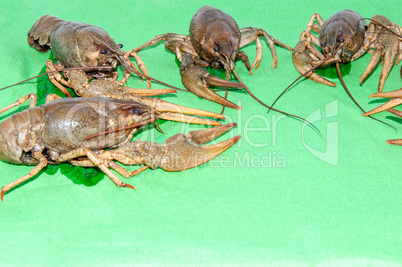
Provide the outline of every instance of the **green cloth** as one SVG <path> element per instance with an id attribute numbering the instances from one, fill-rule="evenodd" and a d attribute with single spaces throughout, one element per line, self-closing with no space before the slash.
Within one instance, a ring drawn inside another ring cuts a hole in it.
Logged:
<path id="1" fill-rule="evenodd" d="M 0 203 L 0 265 L 86 266 L 90 265 L 177 264 L 183 263 L 214 264 L 252 263 L 286 265 L 357 265 L 402 264 L 402 232 L 400 163 L 402 148 L 385 144 L 386 139 L 402 138 L 401 120 L 385 112 L 374 116 L 397 128 L 398 132 L 387 126 L 363 116 L 342 87 L 332 67 L 320 73 L 338 84 L 332 87 L 301 79 L 280 99 L 274 107 L 310 120 L 322 133 L 324 138 L 302 122 L 266 109 L 242 91 L 230 92 L 228 99 L 244 107 L 240 110 L 225 109 L 226 122 L 236 122 L 239 126 L 218 140 L 241 134 L 241 141 L 208 164 L 179 173 L 169 173 L 160 169 L 148 170 L 133 178 L 121 180 L 135 186 L 137 190 L 118 188 L 105 176 L 92 185 L 72 179 L 50 167 L 26 183 L 5 195 L 4 203 Z M 84 22 L 102 27 L 126 50 L 137 47 L 159 34 L 171 32 L 187 35 L 191 18 L 206 1 L 66 1 L 0 1 L 0 22 L 0 88 L 37 75 L 49 57 L 49 53 L 42 54 L 29 47 L 26 40 L 26 33 L 40 16 L 49 14 L 68 20 Z M 369 18 L 378 13 L 401 25 L 399 4 L 394 1 L 320 1 L 222 1 L 209 3 L 231 15 L 241 27 L 260 27 L 279 40 L 294 47 L 311 16 L 317 11 L 325 19 L 341 9 L 350 8 Z M 251 77 L 241 61 L 236 64 L 238 74 L 251 91 L 267 104 L 271 104 L 284 88 L 299 76 L 293 65 L 290 51 L 276 46 L 279 67 L 271 71 L 272 57 L 266 42 L 262 40 L 264 50 L 260 66 Z M 367 53 L 362 58 L 342 68 L 345 81 L 354 97 L 366 111 L 386 101 L 367 98 L 377 90 L 381 65 L 361 87 L 359 79 L 371 58 Z M 152 77 L 182 88 L 177 59 L 162 43 L 139 53 Z M 161 143 L 168 137 L 180 132 L 186 133 L 203 127 L 171 122 L 161 123 L 163 134 L 153 127 L 134 137 Z M 220 113 L 221 106 L 184 92 L 178 92 L 176 96 L 165 96 L 164 100 Z M 24 95 L 37 92 L 35 80 L 0 92 L 0 107 L 4 107 Z M 0 186 L 5 185 L 28 173 L 33 166 L 19 166 L 0 162 Z M 393 68 L 384 87 L 384 92 L 401 88 L 400 66 Z M 257 47 L 253 43 L 242 49 L 253 62 Z M 25 104 L 0 115 L 0 120 L 29 107 Z M 136 76 L 127 81 L 130 87 L 147 88 Z M 165 88 L 154 82 L 152 88 Z M 224 75 L 218 71 L 212 71 L 216 75 Z"/>

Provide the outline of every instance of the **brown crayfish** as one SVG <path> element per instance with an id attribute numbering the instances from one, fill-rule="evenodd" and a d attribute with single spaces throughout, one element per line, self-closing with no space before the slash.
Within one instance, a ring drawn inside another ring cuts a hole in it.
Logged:
<path id="1" fill-rule="evenodd" d="M 162 34 L 155 37 L 141 46 L 132 51 L 137 52 L 148 46 L 154 45 L 163 40 L 167 49 L 175 53 L 178 59 L 181 63 L 180 69 L 183 85 L 191 92 L 198 96 L 235 109 L 241 109 L 239 106 L 218 95 L 209 88 L 209 86 L 232 88 L 242 88 L 248 90 L 242 82 L 235 69 L 235 61 L 240 59 L 251 73 L 253 67 L 258 67 L 262 57 L 262 48 L 260 36 L 264 36 L 267 41 L 273 55 L 272 69 L 277 66 L 277 57 L 275 44 L 280 45 L 292 51 L 292 48 L 280 42 L 269 35 L 262 29 L 249 27 L 240 29 L 234 19 L 226 13 L 220 10 L 210 6 L 204 6 L 198 10 L 191 20 L 190 27 L 190 36 L 172 33 Z M 239 49 L 256 40 L 257 48 L 257 55 L 254 62 L 250 64 L 248 57 L 243 51 L 239 51 Z M 205 67 L 220 68 L 225 70 L 226 80 L 217 77 L 209 74 Z M 240 83 L 228 81 L 231 73 L 233 73 L 236 78 Z"/>
<path id="2" fill-rule="evenodd" d="M 65 94 L 71 96 L 65 87 L 72 88 L 79 96 L 90 97 L 103 95 L 118 98 L 123 98 L 122 95 L 149 96 L 177 92 L 172 89 L 166 89 L 150 90 L 130 88 L 122 85 L 127 81 L 131 72 L 147 78 L 147 87 L 150 87 L 151 79 L 168 86 L 174 87 L 149 77 L 145 65 L 139 56 L 134 51 L 124 52 L 121 44 L 116 44 L 106 31 L 96 26 L 84 23 L 69 21 L 65 21 L 53 16 L 48 15 L 44 15 L 36 21 L 28 33 L 28 44 L 40 52 L 46 52 L 51 49 L 53 56 L 57 61 L 57 65 L 50 60 L 46 61 L 48 75 L 51 82 Z M 118 74 L 116 70 L 117 65 L 123 65 L 125 75 L 121 81 L 117 81 Z M 129 58 L 134 56 L 142 73 L 139 72 Z M 65 68 L 77 68 L 79 69 L 69 70 L 64 72 L 65 80 L 59 73 L 57 73 Z"/>
<path id="3" fill-rule="evenodd" d="M 6 192 L 29 179 L 38 173 L 49 164 L 70 163 L 77 166 L 98 167 L 119 187 L 135 188 L 121 181 L 109 168 L 113 169 L 125 177 L 130 177 L 148 168 L 162 168 L 168 171 L 179 171 L 195 167 L 204 163 L 215 157 L 227 149 L 239 140 L 240 136 L 234 137 L 214 145 L 199 147 L 199 145 L 210 141 L 234 127 L 235 123 L 191 132 L 187 135 L 178 134 L 167 139 L 164 145 L 148 142 L 137 141 L 131 142 L 132 137 L 142 126 L 159 118 L 161 119 L 211 125 L 221 125 L 217 122 L 184 114 L 194 114 L 211 117 L 223 118 L 222 115 L 184 107 L 166 102 L 159 99 L 121 100 L 103 97 L 81 98 L 60 98 L 55 95 L 48 95 L 46 104 L 36 107 L 36 94 L 31 94 L 2 109 L 0 113 L 31 99 L 30 109 L 14 114 L 0 123 L 0 159 L 13 164 L 37 165 L 28 174 L 7 185 L 3 186 L 1 190 L 1 201 Z M 131 172 L 114 162 L 116 161 L 126 164 L 146 165 L 135 171 Z"/>
<path id="4" fill-rule="evenodd" d="M 367 25 L 361 15 L 351 10 L 342 10 L 324 21 L 320 15 L 316 13 L 312 16 L 307 25 L 307 29 L 300 35 L 300 40 L 294 49 L 293 56 L 293 61 L 295 66 L 299 73 L 304 74 L 314 67 L 321 63 L 325 65 L 333 63 L 347 63 L 355 60 L 362 56 L 369 49 L 374 49 L 372 58 L 360 81 L 362 84 L 383 56 L 383 68 L 378 89 L 381 92 L 389 72 L 398 57 L 398 64 L 402 56 L 402 41 L 397 35 L 389 34 L 388 30 L 393 31 L 400 36 L 402 32 L 402 28 L 385 17 L 380 15 L 374 16 L 371 20 L 370 25 Z M 334 83 L 313 72 L 309 72 L 305 76 L 314 81 L 335 87 Z M 320 34 L 318 38 L 310 32 L 311 30 Z M 322 53 L 313 45 L 315 44 L 321 48 Z M 317 20 L 318 24 L 313 22 Z"/>

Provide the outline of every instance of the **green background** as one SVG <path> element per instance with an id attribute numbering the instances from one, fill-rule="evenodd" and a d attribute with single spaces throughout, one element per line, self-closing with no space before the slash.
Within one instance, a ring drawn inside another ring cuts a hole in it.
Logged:
<path id="1" fill-rule="evenodd" d="M 401 201 L 401 147 L 386 144 L 385 139 L 402 138 L 401 121 L 386 113 L 375 116 L 395 126 L 398 131 L 365 117 L 346 94 L 332 70 L 320 71 L 339 85 L 334 88 L 303 79 L 279 100 L 275 107 L 315 121 L 320 114 L 323 118 L 314 122 L 326 138 L 322 138 L 313 130 L 294 119 L 272 112 L 267 117 L 265 109 L 244 92 L 229 92 L 229 99 L 243 106 L 241 111 L 226 109 L 227 122 L 237 121 L 238 126 L 219 140 L 242 134 L 241 140 L 211 163 L 179 173 L 169 173 L 160 169 L 147 171 L 127 181 L 136 187 L 137 191 L 117 188 L 106 176 L 91 184 L 82 179 L 77 181 L 53 169 L 43 172 L 24 185 L 5 195 L 4 203 L 0 203 L 0 265 L 91 265 L 209 263 L 219 264 L 244 263 L 268 263 L 282 265 L 340 264 L 353 265 L 402 264 Z M 208 4 L 224 10 L 235 19 L 240 27 L 260 27 L 279 40 L 291 46 L 296 44 L 310 17 L 317 11 L 325 19 L 341 9 L 350 8 L 368 18 L 381 13 L 401 26 L 398 1 L 290 1 L 102 1 L 11 1 L 1 0 L 0 5 L 0 69 L 0 87 L 37 75 L 50 55 L 39 53 L 27 45 L 26 34 L 35 21 L 46 13 L 65 19 L 89 23 L 103 28 L 126 50 L 137 47 L 156 35 L 169 32 L 187 34 L 191 18 L 200 7 Z M 278 47 L 278 68 L 271 71 L 272 55 L 263 40 L 263 61 L 251 77 L 241 62 L 236 63 L 238 74 L 253 92 L 268 104 L 299 75 L 292 65 L 291 52 Z M 368 54 L 343 69 L 345 82 L 358 102 L 368 111 L 385 101 L 369 100 L 368 96 L 377 90 L 381 67 L 377 69 L 361 87 L 358 81 L 371 58 Z M 177 62 L 172 54 L 161 44 L 139 53 L 152 76 L 182 88 Z M 152 127 L 135 138 L 162 142 L 170 135 L 201 128 L 172 122 L 162 123 L 166 136 Z M 167 101 L 218 112 L 221 106 L 180 91 L 176 96 L 164 97 Z M 0 92 L 0 107 L 5 106 L 22 96 L 36 91 L 36 82 L 29 82 Z M 0 184 L 5 185 L 28 173 L 32 167 L 11 165 L 0 161 Z M 383 91 L 397 90 L 402 86 L 398 67 L 393 68 Z M 128 86 L 145 88 L 145 84 L 135 77 L 128 81 Z M 252 61 L 255 56 L 255 43 L 243 48 Z M 26 105 L 0 115 L 0 120 L 26 108 Z M 164 88 L 156 83 L 152 88 Z M 309 150 L 322 152 L 321 156 L 314 153 Z"/>

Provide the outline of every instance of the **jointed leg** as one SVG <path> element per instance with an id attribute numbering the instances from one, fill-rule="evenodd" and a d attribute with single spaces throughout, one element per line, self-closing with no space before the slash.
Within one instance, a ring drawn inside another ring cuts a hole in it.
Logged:
<path id="1" fill-rule="evenodd" d="M 86 148 L 79 148 L 66 153 L 59 156 L 57 160 L 61 162 L 69 161 L 75 158 L 83 156 L 87 156 L 90 161 L 104 172 L 118 187 L 128 187 L 134 189 L 136 189 L 134 187 L 121 181 L 115 174 L 113 174 L 103 160 L 91 150 Z"/>
<path id="2" fill-rule="evenodd" d="M 36 175 L 41 170 L 45 167 L 47 166 L 48 162 L 45 156 L 43 155 L 39 152 L 34 153 L 34 157 L 38 159 L 39 161 L 38 165 L 37 165 L 26 175 L 9 184 L 2 187 L 1 192 L 1 201 L 3 201 L 4 194 L 11 189 L 20 184 L 26 181 Z"/>
<path id="3" fill-rule="evenodd" d="M 261 41 L 256 39 L 259 39 L 259 36 L 264 36 L 269 46 L 272 53 L 273 57 L 272 69 L 277 67 L 277 56 L 275 46 L 275 44 L 286 48 L 290 50 L 292 50 L 292 48 L 280 42 L 271 36 L 266 33 L 267 32 L 262 29 L 249 27 L 240 29 L 242 35 L 240 44 L 240 48 L 256 40 L 257 44 L 257 54 L 256 59 L 252 65 L 256 65 L 257 63 L 257 68 L 261 60 L 262 54 L 262 48 Z"/>
<path id="4" fill-rule="evenodd" d="M 32 107 L 36 106 L 37 100 L 37 95 L 33 93 L 32 93 L 30 94 L 29 94 L 19 98 L 17 101 L 1 109 L 0 110 L 0 114 L 12 108 L 23 104 L 26 100 L 30 99 L 30 107 Z"/>
<path id="5" fill-rule="evenodd" d="M 48 68 L 47 67 L 47 72 L 48 72 L 52 71 L 53 73 L 48 74 L 49 80 L 59 89 L 66 95 L 70 97 L 72 97 L 71 96 L 68 91 L 64 86 L 70 87 L 71 88 L 72 87 L 70 83 L 65 80 L 60 74 L 58 71 L 57 67 L 51 60 L 47 60 L 46 65 Z"/>
<path id="6" fill-rule="evenodd" d="M 136 165 L 143 164 L 143 162 L 139 161 L 134 158 L 130 158 L 122 153 L 118 153 L 118 148 L 113 150 L 103 151 L 98 155 L 97 154 L 98 159 L 102 160 L 106 166 L 111 168 L 126 178 L 129 178 L 136 175 L 145 170 L 149 168 L 149 166 L 144 166 L 136 170 L 131 172 L 115 162 L 114 160 L 118 161 L 126 165 Z M 70 163 L 75 166 L 92 167 L 98 166 L 92 162 L 89 158 L 88 160 L 79 160 L 71 161 Z"/>
<path id="7" fill-rule="evenodd" d="M 191 44 L 191 41 L 189 36 L 181 35 L 182 34 L 166 33 L 168 34 L 163 34 L 155 36 L 155 37 L 141 46 L 132 50 L 132 52 L 138 52 L 143 49 L 150 46 L 156 45 L 158 42 L 163 41 L 171 41 L 176 40 L 174 41 L 182 42 L 186 43 Z"/>
<path id="8" fill-rule="evenodd" d="M 322 17 L 317 13 L 315 13 L 310 19 L 307 25 L 306 30 L 303 31 L 299 39 L 300 40 L 308 40 L 309 42 L 313 42 L 315 45 L 320 46 L 320 44 L 319 40 L 315 35 L 311 33 L 311 29 L 313 32 L 320 33 L 322 25 L 326 22 L 322 19 Z M 317 20 L 318 24 L 313 21 Z"/>
<path id="9" fill-rule="evenodd" d="M 199 57 L 198 56 L 193 47 L 191 43 L 192 42 L 179 40 L 175 39 L 173 39 L 165 42 L 165 47 L 171 51 L 172 52 L 176 54 L 176 56 L 181 63 L 182 59 L 182 55 L 186 53 L 191 55 L 195 57 Z"/>
<path id="10" fill-rule="evenodd" d="M 308 31 L 312 30 L 317 33 L 319 33 L 321 29 L 322 26 L 325 22 L 321 16 L 317 13 L 315 13 L 310 19 L 307 25 L 306 31 Z M 318 24 L 313 22 L 316 20 L 317 20 Z"/>
<path id="11" fill-rule="evenodd" d="M 126 178 L 130 178 L 136 175 L 149 168 L 149 166 L 143 166 L 136 170 L 132 171 L 131 172 L 126 169 L 112 160 L 108 159 L 102 159 L 105 161 L 105 165 L 113 169 L 121 175 Z M 71 161 L 70 163 L 75 166 L 90 167 L 97 167 L 89 160 L 80 160 L 78 161 Z"/>
<path id="12" fill-rule="evenodd" d="M 129 51 L 131 52 L 127 52 L 127 56 L 130 57 L 134 57 L 137 63 L 139 68 L 145 75 L 149 76 L 149 74 L 146 67 L 144 63 L 137 53 L 133 51 Z M 123 85 L 127 80 L 129 76 L 129 75 L 125 74 L 125 76 L 122 81 L 119 82 Z M 148 90 L 151 86 L 151 81 L 150 79 L 146 79 L 147 81 L 147 88 Z"/>
<path id="13" fill-rule="evenodd" d="M 15 102 L 1 109 L 0 110 L 0 114 L 14 107 L 21 105 L 27 101 L 29 98 L 30 100 L 30 108 L 35 107 L 37 103 L 37 95 L 33 93 L 31 93 L 20 98 Z M 46 98 L 45 103 L 47 103 L 53 100 L 60 98 L 62 98 L 57 95 L 53 94 L 49 94 Z"/>

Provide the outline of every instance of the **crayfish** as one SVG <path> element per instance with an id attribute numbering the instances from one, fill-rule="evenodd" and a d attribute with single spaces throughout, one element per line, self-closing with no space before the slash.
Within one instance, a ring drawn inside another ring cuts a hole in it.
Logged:
<path id="1" fill-rule="evenodd" d="M 128 79 L 131 72 L 147 79 L 147 87 L 151 86 L 150 81 L 151 79 L 168 86 L 173 87 L 150 77 L 144 64 L 140 57 L 133 51 L 127 52 L 123 52 L 121 44 L 116 44 L 106 31 L 96 26 L 79 22 L 65 21 L 53 16 L 48 15 L 44 15 L 36 21 L 28 33 L 28 44 L 40 52 L 46 52 L 51 49 L 53 56 L 57 61 L 57 65 L 50 60 L 46 62 L 47 70 L 51 82 L 65 94 L 71 96 L 65 86 L 73 89 L 79 96 L 90 97 L 103 95 L 122 99 L 124 95 L 151 96 L 177 92 L 172 89 L 162 89 L 154 90 L 136 89 L 122 86 Z M 123 65 L 125 75 L 121 81 L 117 81 L 118 74 L 116 70 L 117 65 Z M 134 57 L 143 73 L 139 72 L 128 57 Z M 67 80 L 62 77 L 58 72 L 67 68 L 79 68 L 66 71 L 64 73 Z M 86 69 L 85 73 L 82 69 Z"/>
<path id="2" fill-rule="evenodd" d="M 394 63 L 397 57 L 399 62 L 402 56 L 402 41 L 397 35 L 402 33 L 402 28 L 385 17 L 380 15 L 374 16 L 371 20 L 370 25 L 367 25 L 361 15 L 351 10 L 342 10 L 332 16 L 326 21 L 317 13 L 312 16 L 307 25 L 307 29 L 300 35 L 300 40 L 294 49 L 293 56 L 293 61 L 295 66 L 299 73 L 304 74 L 308 78 L 314 81 L 335 87 L 335 84 L 313 72 L 305 73 L 319 64 L 326 65 L 333 63 L 339 64 L 339 62 L 346 63 L 356 60 L 364 54 L 368 49 L 373 48 L 374 50 L 372 58 L 360 81 L 362 83 L 373 70 L 383 56 L 383 68 L 378 89 L 381 92 L 388 74 Z M 312 30 L 320 34 L 318 38 L 310 32 Z M 315 44 L 321 48 L 322 53 L 313 45 Z M 394 32 L 396 34 L 389 34 L 389 31 Z M 317 20 L 318 24 L 313 22 Z"/>
<path id="3" fill-rule="evenodd" d="M 381 29 L 373 25 L 377 19 L 386 24 L 387 29 L 393 32 L 393 29 L 400 32 L 401 27 L 391 22 L 383 16 L 378 15 L 374 16 L 371 23 L 368 27 L 369 31 L 365 22 L 361 15 L 351 10 L 346 9 L 338 12 L 325 21 L 317 12 L 311 17 L 307 25 L 307 29 L 301 34 L 300 39 L 294 49 L 292 54 L 294 66 L 301 75 L 317 82 L 332 86 L 337 85 L 312 71 L 317 68 L 335 63 L 339 78 L 346 91 L 356 105 L 365 113 L 362 107 L 358 104 L 349 91 L 343 80 L 340 69 L 339 62 L 348 63 L 360 57 L 369 48 L 375 48 L 372 59 L 361 79 L 361 84 L 378 63 L 381 56 L 383 56 L 383 69 L 378 90 L 381 91 L 387 76 L 396 58 L 401 59 L 402 47 L 402 41 L 398 39 L 398 34 L 388 35 L 383 33 Z M 311 30 L 319 34 L 318 38 L 310 32 Z M 279 98 L 290 86 L 279 95 L 274 104 Z M 316 46 L 320 47 L 322 52 L 319 51 Z M 318 24 L 313 21 L 317 20 Z M 374 120 L 378 120 L 370 116 Z"/>
<path id="4" fill-rule="evenodd" d="M 212 91 L 209 86 L 232 88 L 242 88 L 247 90 L 251 94 L 248 89 L 242 82 L 235 69 L 235 61 L 240 59 L 245 65 L 251 75 L 253 66 L 258 67 L 262 57 L 262 48 L 260 36 L 264 36 L 270 48 L 273 55 L 272 69 L 277 66 L 277 57 L 275 45 L 280 45 L 292 51 L 292 48 L 280 42 L 269 35 L 263 29 L 250 27 L 239 29 L 238 25 L 234 19 L 226 13 L 220 10 L 210 6 L 204 6 L 198 10 L 191 20 L 190 27 L 190 36 L 172 33 L 162 34 L 155 37 L 141 46 L 132 51 L 137 52 L 146 47 L 154 45 L 163 40 L 166 48 L 175 53 L 178 59 L 181 63 L 180 70 L 183 85 L 191 92 L 198 96 L 235 109 L 241 109 L 239 106 Z M 256 40 L 257 50 L 257 54 L 254 62 L 250 64 L 248 57 L 243 51 L 239 51 L 239 49 Z M 205 67 L 210 67 L 214 69 L 225 69 L 226 80 L 217 77 L 209 74 Z M 228 81 L 232 72 L 236 78 L 240 83 Z"/>
<path id="5" fill-rule="evenodd" d="M 49 164 L 70 163 L 74 165 L 98 167 L 119 187 L 135 188 L 121 181 L 109 168 L 113 168 L 124 176 L 132 176 L 148 168 L 155 168 L 160 167 L 168 171 L 178 171 L 195 167 L 206 162 L 220 154 L 239 140 L 240 136 L 235 137 L 214 145 L 201 147 L 197 146 L 209 141 L 226 132 L 235 126 L 234 122 L 220 127 L 218 122 L 192 116 L 184 114 L 191 114 L 219 118 L 224 118 L 219 114 L 206 112 L 169 103 L 159 99 L 120 100 L 103 97 L 81 98 L 60 98 L 55 95 L 48 95 L 46 103 L 40 106 L 36 106 L 36 94 L 31 94 L 2 109 L 0 113 L 31 99 L 30 109 L 14 114 L 0 123 L 0 159 L 13 164 L 37 165 L 28 174 L 1 188 L 1 201 L 6 192 L 37 174 Z M 189 135 L 179 134 L 167 139 L 164 145 L 141 141 L 131 142 L 132 136 L 144 125 L 154 121 L 160 119 L 219 126 L 212 128 L 190 132 Z M 114 159 L 125 164 L 141 164 L 145 166 L 131 173 L 113 161 Z M 103 149 L 112 149 L 107 151 Z"/>

